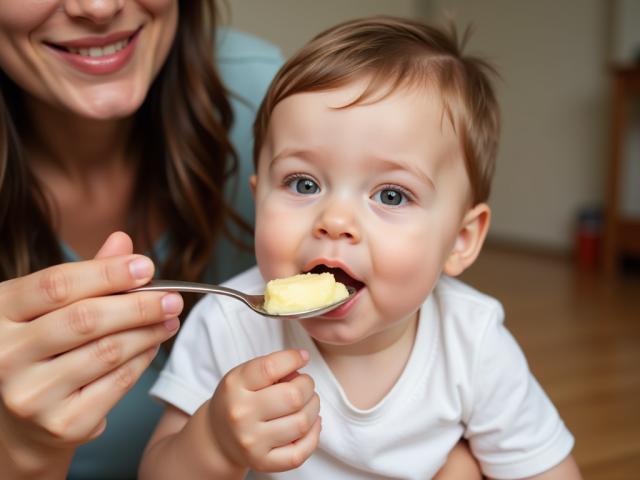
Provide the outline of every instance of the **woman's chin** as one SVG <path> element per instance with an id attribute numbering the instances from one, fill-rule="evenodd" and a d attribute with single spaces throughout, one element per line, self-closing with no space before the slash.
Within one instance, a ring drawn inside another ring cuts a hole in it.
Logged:
<path id="1" fill-rule="evenodd" d="M 130 88 L 109 88 L 106 86 L 99 86 L 85 91 L 81 91 L 67 97 L 62 102 L 65 109 L 79 116 L 96 120 L 108 120 L 128 117 L 134 114 L 140 107 L 144 101 L 148 89 Z"/>

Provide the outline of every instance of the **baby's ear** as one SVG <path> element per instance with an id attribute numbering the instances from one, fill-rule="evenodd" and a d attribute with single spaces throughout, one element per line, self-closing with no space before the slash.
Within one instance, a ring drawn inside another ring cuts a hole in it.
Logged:
<path id="1" fill-rule="evenodd" d="M 252 194 L 255 200 L 256 192 L 257 178 L 256 174 L 252 174 L 249 178 L 249 183 L 251 188 Z"/>
<path id="2" fill-rule="evenodd" d="M 468 211 L 464 217 L 453 248 L 447 260 L 443 269 L 444 273 L 453 276 L 459 275 L 475 261 L 480 251 L 486 236 L 490 222 L 490 209 L 488 205 L 484 203 L 480 203 Z"/>

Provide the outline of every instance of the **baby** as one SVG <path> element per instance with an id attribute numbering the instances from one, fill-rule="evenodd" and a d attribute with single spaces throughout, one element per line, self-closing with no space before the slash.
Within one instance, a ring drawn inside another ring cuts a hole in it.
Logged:
<path id="1" fill-rule="evenodd" d="M 462 55 L 454 35 L 415 20 L 382 17 L 349 22 L 322 33 L 287 62 L 270 87 L 255 124 L 256 174 L 250 179 L 256 202 L 255 242 L 258 265 L 227 283 L 231 287 L 253 294 L 263 293 L 266 281 L 307 272 L 332 272 L 340 283 L 357 288 L 357 295 L 335 310 L 318 318 L 286 322 L 260 317 L 235 300 L 208 295 L 195 308 L 177 340 L 168 363 L 151 393 L 169 405 L 146 450 L 140 478 L 261 478 L 284 479 L 426 479 L 435 477 L 460 439 L 466 439 L 485 477 L 500 479 L 530 478 L 568 480 L 581 478 L 571 454 L 573 440 L 554 407 L 531 374 L 521 350 L 503 325 L 503 310 L 498 302 L 453 279 L 475 261 L 489 228 L 490 208 L 486 205 L 499 135 L 499 110 L 489 79 L 493 69 L 480 59 Z"/>

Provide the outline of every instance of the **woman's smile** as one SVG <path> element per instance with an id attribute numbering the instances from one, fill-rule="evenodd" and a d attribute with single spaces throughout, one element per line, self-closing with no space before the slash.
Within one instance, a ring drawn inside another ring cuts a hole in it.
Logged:
<path id="1" fill-rule="evenodd" d="M 178 22 L 178 0 L 85 1 L 39 0 L 0 0 L 0 69 L 30 96 L 59 110 L 100 121 L 127 118 L 139 108 L 171 50 Z"/>
<path id="2" fill-rule="evenodd" d="M 134 53 L 142 28 L 134 31 L 122 31 L 103 37 L 88 37 L 60 43 L 44 43 L 51 51 L 69 65 L 87 74 L 100 75 L 114 73 L 128 64 Z"/>

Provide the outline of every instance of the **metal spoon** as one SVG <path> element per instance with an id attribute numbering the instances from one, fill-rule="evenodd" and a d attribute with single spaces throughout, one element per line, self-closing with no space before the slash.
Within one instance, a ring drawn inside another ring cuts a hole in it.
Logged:
<path id="1" fill-rule="evenodd" d="M 285 320 L 290 319 L 300 319 L 318 316 L 328 312 L 336 308 L 350 299 L 356 293 L 356 289 L 352 287 L 347 287 L 349 295 L 346 299 L 330 305 L 306 311 L 281 314 L 270 314 L 265 311 L 264 307 L 264 295 L 249 295 L 239 291 L 225 287 L 191 282 L 164 280 L 152 280 L 148 284 L 122 293 L 128 293 L 142 291 L 174 291 L 218 294 L 232 297 L 241 301 L 254 311 L 259 314 L 269 318 Z"/>

